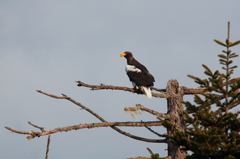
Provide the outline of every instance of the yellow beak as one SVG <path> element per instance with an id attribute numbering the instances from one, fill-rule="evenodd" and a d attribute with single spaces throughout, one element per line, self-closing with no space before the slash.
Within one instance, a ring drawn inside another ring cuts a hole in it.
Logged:
<path id="1" fill-rule="evenodd" d="M 124 52 L 120 54 L 120 57 L 125 56 L 126 56 L 126 52 L 125 54 Z"/>

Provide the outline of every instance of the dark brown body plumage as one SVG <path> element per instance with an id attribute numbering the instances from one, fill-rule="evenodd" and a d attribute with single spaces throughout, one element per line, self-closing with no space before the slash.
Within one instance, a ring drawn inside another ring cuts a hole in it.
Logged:
<path id="1" fill-rule="evenodd" d="M 124 56 L 127 60 L 126 72 L 131 82 L 132 80 L 134 86 L 134 84 L 139 87 L 139 88 L 143 86 L 150 90 L 150 86 L 151 86 L 155 85 L 152 83 L 156 81 L 155 80 L 154 77 L 150 74 L 146 67 L 137 61 L 133 56 L 131 52 L 127 51 L 123 52 L 125 53 L 120 54 L 120 56 Z"/>

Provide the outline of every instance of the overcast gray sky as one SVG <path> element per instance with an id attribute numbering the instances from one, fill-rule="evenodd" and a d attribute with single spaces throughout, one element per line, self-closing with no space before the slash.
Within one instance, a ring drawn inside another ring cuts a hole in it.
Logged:
<path id="1" fill-rule="evenodd" d="M 125 72 L 126 59 L 118 57 L 120 53 L 126 51 L 132 51 L 136 59 L 146 66 L 155 79 L 155 88 L 165 88 L 168 80 L 177 79 L 181 85 L 192 87 L 199 86 L 186 76 L 190 74 L 204 78 L 202 64 L 206 64 L 214 70 L 220 68 L 217 56 L 224 48 L 214 43 L 213 39 L 225 41 L 227 34 L 227 22 L 231 21 L 231 41 L 240 40 L 240 13 L 239 9 L 240 1 L 194 1 L 128 0 L 72 0 L 66 1 L 58 0 L 38 1 L 24 0 L 20 1 L 14 0 L 0 0 L 0 103 L 1 108 L 0 115 L 0 158 L 13 159 L 17 158 L 24 159 L 30 158 L 43 159 L 45 155 L 47 136 L 38 138 L 28 141 L 25 136 L 11 133 L 3 127 L 7 126 L 23 131 L 37 130 L 27 124 L 28 120 L 48 130 L 58 127 L 68 126 L 83 123 L 89 123 L 100 122 L 96 118 L 68 101 L 53 99 L 38 93 L 34 90 L 39 89 L 57 95 L 65 94 L 93 110 L 108 121 L 142 121 L 156 120 L 153 116 L 143 113 L 134 119 L 122 110 L 127 106 L 134 106 L 139 103 L 162 113 L 166 113 L 166 99 L 155 99 L 149 100 L 146 96 L 134 94 L 127 92 L 107 90 L 91 91 L 86 88 L 79 88 L 74 81 L 79 80 L 91 84 L 106 84 L 132 87 Z M 50 146 L 49 159 L 80 158 L 88 159 L 97 158 L 111 158 L 120 159 L 139 156 L 150 156 L 147 147 L 162 157 L 167 156 L 166 144 L 154 144 L 137 141 L 122 135 L 109 128 L 95 128 L 54 134 L 51 138 L 52 142 Z M 148 138 L 159 138 L 143 128 L 121 128 L 133 134 Z M 166 133 L 165 129 L 157 127 L 153 129 L 161 133 Z M 239 54 L 240 47 L 236 46 L 231 49 Z M 238 65 L 240 61 L 238 57 L 235 61 Z M 184 100 L 192 100 L 191 95 Z"/>

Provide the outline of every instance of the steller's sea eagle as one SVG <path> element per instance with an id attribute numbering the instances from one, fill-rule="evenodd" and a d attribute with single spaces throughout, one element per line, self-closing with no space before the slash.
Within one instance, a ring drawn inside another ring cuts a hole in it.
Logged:
<path id="1" fill-rule="evenodd" d="M 121 52 L 120 57 L 124 56 L 127 60 L 127 62 L 126 69 L 125 69 L 130 81 L 132 82 L 134 88 L 135 90 L 137 85 L 138 87 L 143 93 L 147 95 L 150 100 L 152 97 L 152 95 L 150 87 L 154 85 L 153 82 L 155 82 L 154 78 L 149 72 L 146 67 L 137 61 L 133 56 L 131 52 L 127 51 L 126 51 L 122 53 Z"/>

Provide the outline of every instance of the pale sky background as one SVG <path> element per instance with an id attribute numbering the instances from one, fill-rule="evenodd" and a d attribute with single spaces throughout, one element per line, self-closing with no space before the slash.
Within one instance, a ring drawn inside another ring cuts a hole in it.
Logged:
<path id="1" fill-rule="evenodd" d="M 120 53 L 126 51 L 132 51 L 136 59 L 146 66 L 155 79 L 155 88 L 165 88 L 168 80 L 177 79 L 181 85 L 191 87 L 199 87 L 195 82 L 186 76 L 189 74 L 204 78 L 202 64 L 206 64 L 213 70 L 221 68 L 217 56 L 225 48 L 216 44 L 213 39 L 225 41 L 227 34 L 227 22 L 231 21 L 231 41 L 240 40 L 240 1 L 235 0 L 229 1 L 196 1 L 184 0 L 180 1 L 144 0 L 84 0 L 71 0 L 67 1 L 57 0 L 40 1 L 24 0 L 20 1 L 14 0 L 0 0 L 0 110 L 0 159 L 44 159 L 45 155 L 47 136 L 45 136 L 28 141 L 25 136 L 12 133 L 6 130 L 3 126 L 8 126 L 18 130 L 29 131 L 39 131 L 26 123 L 29 121 L 48 130 L 61 127 L 87 123 L 101 122 L 99 120 L 77 106 L 65 100 L 57 100 L 38 93 L 34 90 L 40 89 L 46 92 L 57 95 L 66 94 L 94 111 L 108 121 L 151 121 L 157 119 L 145 112 L 134 119 L 122 110 L 127 106 L 134 106 L 139 103 L 162 113 L 166 113 L 166 99 L 155 99 L 149 100 L 146 96 L 134 94 L 128 92 L 107 90 L 92 91 L 83 87 L 79 88 L 74 81 L 79 80 L 89 84 L 106 84 L 132 87 L 125 72 L 126 59 L 118 57 Z M 51 136 L 49 159 L 81 158 L 88 159 L 99 158 L 120 159 L 139 156 L 150 156 L 147 147 L 162 157 L 167 155 L 166 144 L 147 143 L 126 137 L 109 128 L 93 128 L 55 134 Z M 123 130 L 142 137 L 157 139 L 159 138 L 144 128 L 120 128 Z M 154 130 L 164 134 L 166 129 L 155 126 Z M 240 46 L 232 47 L 233 52 L 240 53 Z M 240 58 L 235 58 L 235 64 L 240 64 Z M 192 100 L 192 96 L 187 96 L 184 100 Z M 237 72 L 239 76 L 239 68 Z"/>

